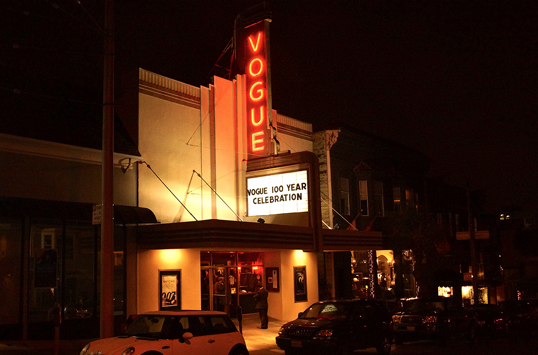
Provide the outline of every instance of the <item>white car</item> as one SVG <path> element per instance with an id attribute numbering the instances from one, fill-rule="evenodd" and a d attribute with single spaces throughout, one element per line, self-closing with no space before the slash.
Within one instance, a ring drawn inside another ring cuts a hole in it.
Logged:
<path id="1" fill-rule="evenodd" d="M 181 311 L 173 312 L 159 311 L 145 313 L 137 316 L 134 321 L 130 324 L 122 335 L 116 337 L 101 339 L 89 343 L 81 350 L 80 355 L 177 355 L 182 354 L 199 355 L 249 355 L 243 336 L 237 329 L 226 313 L 213 311 Z"/>

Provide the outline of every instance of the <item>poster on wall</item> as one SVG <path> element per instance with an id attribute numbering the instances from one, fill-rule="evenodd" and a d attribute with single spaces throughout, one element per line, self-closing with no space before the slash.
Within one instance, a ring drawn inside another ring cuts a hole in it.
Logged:
<path id="1" fill-rule="evenodd" d="M 279 292 L 279 268 L 275 267 L 267 267 L 266 270 L 266 288 L 268 292 Z"/>
<path id="2" fill-rule="evenodd" d="M 160 304 L 159 309 L 162 310 L 168 310 L 172 311 L 181 309 L 181 301 L 180 297 L 181 293 L 181 270 L 172 270 L 170 271 L 159 271 L 159 278 L 160 282 L 159 291 Z"/>
<path id="3" fill-rule="evenodd" d="M 306 266 L 298 266 L 294 268 L 294 286 L 295 302 L 303 302 L 307 301 L 307 296 L 306 273 Z"/>

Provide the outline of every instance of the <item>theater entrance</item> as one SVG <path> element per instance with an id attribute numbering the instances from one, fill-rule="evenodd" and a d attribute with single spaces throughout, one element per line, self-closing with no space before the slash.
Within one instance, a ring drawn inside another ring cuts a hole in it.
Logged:
<path id="1" fill-rule="evenodd" d="M 252 313 L 256 313 L 254 297 L 258 283 L 262 283 L 264 270 L 263 263 L 263 252 L 223 252 L 201 251 L 201 298 L 202 310 L 213 310 L 226 312 L 232 317 L 236 316 L 239 305 L 243 314 Z"/>

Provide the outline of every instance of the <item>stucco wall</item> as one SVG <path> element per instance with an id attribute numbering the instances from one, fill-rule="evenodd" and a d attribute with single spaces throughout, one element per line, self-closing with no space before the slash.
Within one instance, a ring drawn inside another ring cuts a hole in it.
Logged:
<path id="1" fill-rule="evenodd" d="M 137 282 L 138 288 L 137 311 L 139 313 L 159 310 L 160 299 L 159 290 L 159 270 L 181 270 L 181 309 L 201 309 L 201 301 L 200 292 L 201 288 L 200 279 L 200 250 L 196 249 L 165 249 L 163 250 L 154 250 L 140 251 L 138 254 L 138 278 Z"/>
<path id="2" fill-rule="evenodd" d="M 280 267 L 280 292 L 270 292 L 268 299 L 269 306 L 268 313 L 269 317 L 275 318 L 284 322 L 295 319 L 299 312 L 303 311 L 313 303 L 318 302 L 318 278 L 317 259 L 315 253 L 308 253 L 298 250 L 286 250 L 282 251 L 266 252 L 264 255 L 264 267 Z M 293 268 L 296 266 L 306 266 L 307 284 L 307 292 L 308 300 L 303 302 L 295 302 Z"/>

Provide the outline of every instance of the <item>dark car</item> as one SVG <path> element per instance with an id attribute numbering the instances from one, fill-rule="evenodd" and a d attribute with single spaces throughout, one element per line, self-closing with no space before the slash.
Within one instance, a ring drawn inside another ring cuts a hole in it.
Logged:
<path id="1" fill-rule="evenodd" d="M 508 333 L 517 334 L 535 330 L 538 326 L 538 300 L 534 299 L 529 299 L 525 300 L 508 300 L 500 302 L 499 306 L 507 321 L 506 325 Z"/>
<path id="2" fill-rule="evenodd" d="M 284 350 L 287 355 L 300 353 L 349 354 L 357 349 L 376 348 L 378 353 L 386 355 L 390 353 L 393 336 L 392 332 L 391 317 L 388 311 L 378 302 L 371 300 L 328 300 L 315 303 L 299 315 L 297 319 L 283 325 L 279 331 L 276 341 L 279 348 Z"/>
<path id="3" fill-rule="evenodd" d="M 446 343 L 450 337 L 457 335 L 464 335 L 468 329 L 468 320 L 462 309 L 453 299 L 440 297 L 429 299 L 415 299 L 404 301 L 402 310 L 395 313 L 392 317 L 395 343 L 400 344 L 405 341 L 409 341 L 429 339 L 435 339 L 442 345 Z"/>
<path id="4" fill-rule="evenodd" d="M 468 319 L 469 329 L 468 327 L 469 332 L 468 336 L 472 340 L 485 337 L 492 338 L 505 335 L 507 330 L 507 318 L 502 312 L 499 306 L 494 304 L 480 304 L 476 305 L 465 306 L 464 311 Z"/>

